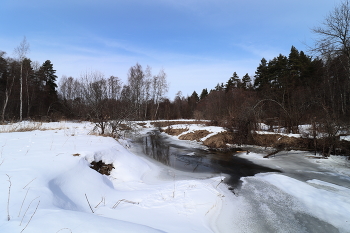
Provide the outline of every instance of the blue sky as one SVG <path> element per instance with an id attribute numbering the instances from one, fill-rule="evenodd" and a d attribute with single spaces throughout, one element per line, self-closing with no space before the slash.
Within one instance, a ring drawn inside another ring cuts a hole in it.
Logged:
<path id="1" fill-rule="evenodd" d="M 241 77 L 247 73 L 252 77 L 263 56 L 268 60 L 280 54 L 288 55 L 292 44 L 298 49 L 307 52 L 307 45 L 312 45 L 313 34 L 310 29 L 321 24 L 325 17 L 342 0 L 188 0 L 184 1 L 174 0 L 55 0 L 1 0 L 0 11 L 0 50 L 7 52 L 9 56 L 14 56 L 14 48 L 18 46 L 25 35 L 30 45 L 30 51 L 27 56 L 33 60 L 42 63 L 46 60 L 51 60 L 59 78 L 63 75 L 77 77 L 83 72 L 96 70 L 104 73 L 107 78 L 111 75 L 120 77 L 126 83 L 128 69 L 138 62 L 144 67 L 151 66 L 153 74 L 157 74 L 162 67 L 165 71 L 170 85 L 168 97 L 172 99 L 178 91 L 182 91 L 183 95 L 190 95 L 194 90 L 200 93 L 203 88 L 213 89 L 217 83 L 226 82 L 235 71 Z"/>

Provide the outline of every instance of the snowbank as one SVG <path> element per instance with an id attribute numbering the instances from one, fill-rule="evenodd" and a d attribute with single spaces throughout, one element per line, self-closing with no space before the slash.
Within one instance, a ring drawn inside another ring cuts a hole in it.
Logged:
<path id="1" fill-rule="evenodd" d="M 159 175 L 163 169 L 129 152 L 124 141 L 122 144 L 111 138 L 98 136 L 88 135 L 93 126 L 89 123 L 71 123 L 64 122 L 42 124 L 35 131 L 0 133 L 0 187 L 2 194 L 0 200 L 0 232 L 20 232 L 23 228 L 25 232 L 205 232 L 211 232 L 216 231 L 216 219 L 220 212 L 224 196 L 216 185 L 221 182 L 221 177 L 202 180 L 181 180 L 176 175 L 176 171 L 167 171 L 168 177 L 160 179 Z M 115 168 L 109 177 L 98 173 L 89 167 L 90 162 L 100 160 L 106 163 L 112 163 Z M 12 126 L 3 126 L 3 130 L 14 131 Z"/>

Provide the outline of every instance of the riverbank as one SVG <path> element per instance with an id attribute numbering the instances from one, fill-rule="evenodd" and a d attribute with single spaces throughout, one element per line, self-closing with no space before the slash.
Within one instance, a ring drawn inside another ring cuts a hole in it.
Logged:
<path id="1" fill-rule="evenodd" d="M 212 126 L 209 121 L 181 120 L 172 120 L 170 121 L 153 121 L 147 122 L 148 126 L 146 127 L 156 127 L 160 131 L 180 140 L 187 140 L 199 142 L 205 146 L 212 150 L 231 151 L 241 150 L 242 144 L 244 144 L 244 152 L 249 150 L 246 148 L 257 146 L 273 149 L 264 156 L 268 157 L 282 151 L 298 150 L 305 151 L 314 151 L 314 156 L 323 157 L 328 157 L 332 154 L 345 156 L 348 160 L 350 157 L 350 137 L 345 135 L 339 136 L 331 140 L 323 135 L 310 136 L 313 134 L 311 126 L 305 125 L 300 126 L 300 134 L 289 134 L 283 133 L 284 129 L 280 128 L 272 132 L 267 130 L 267 127 L 262 124 L 260 126 L 261 130 L 252 132 L 248 137 L 242 140 L 242 135 L 238 135 L 237 133 L 227 131 L 225 128 L 217 126 Z M 143 122 L 143 126 L 147 125 Z"/>

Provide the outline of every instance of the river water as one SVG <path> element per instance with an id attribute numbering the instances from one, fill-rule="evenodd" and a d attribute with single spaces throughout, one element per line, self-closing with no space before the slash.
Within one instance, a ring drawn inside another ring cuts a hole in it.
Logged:
<path id="1" fill-rule="evenodd" d="M 279 190 L 273 185 L 261 181 L 253 176 L 258 173 L 276 172 L 300 181 L 305 182 L 316 179 L 345 187 L 350 189 L 350 178 L 346 176 L 338 174 L 323 168 L 306 158 L 304 152 L 297 151 L 293 152 L 282 152 L 274 158 L 255 161 L 261 165 L 254 163 L 246 159 L 234 152 L 218 152 L 210 151 L 196 143 L 179 141 L 157 131 L 151 131 L 134 139 L 133 143 L 136 145 L 138 155 L 146 156 L 148 159 L 162 163 L 166 166 L 195 176 L 210 177 L 223 175 L 225 178 L 223 182 L 227 184 L 229 188 L 237 197 L 242 203 L 246 203 L 246 207 L 242 209 L 252 210 L 245 212 L 241 210 L 239 214 L 235 214 L 236 204 L 226 208 L 232 209 L 232 213 L 228 216 L 221 216 L 218 221 L 224 221 L 227 225 L 227 217 L 233 229 L 245 229 L 244 232 L 323 232 L 327 233 L 344 232 L 339 230 L 331 224 L 316 217 L 302 204 L 304 202 L 292 196 Z M 271 151 L 264 151 L 260 147 L 259 153 L 267 154 Z M 248 177 L 244 179 L 245 184 L 242 186 L 241 177 Z M 244 156 L 248 158 L 251 156 Z"/>
<path id="2" fill-rule="evenodd" d="M 279 172 L 279 170 L 266 167 L 255 164 L 245 159 L 235 156 L 234 157 L 235 152 L 229 151 L 225 152 L 211 151 L 201 148 L 180 145 L 175 143 L 166 136 L 156 131 L 151 131 L 146 135 L 137 138 L 134 142 L 143 148 L 143 154 L 155 160 L 175 169 L 187 172 L 213 174 L 211 175 L 225 174 L 229 177 L 223 181 L 233 188 L 237 188 L 241 185 L 240 177 L 253 176 L 258 173 L 267 172 Z"/>

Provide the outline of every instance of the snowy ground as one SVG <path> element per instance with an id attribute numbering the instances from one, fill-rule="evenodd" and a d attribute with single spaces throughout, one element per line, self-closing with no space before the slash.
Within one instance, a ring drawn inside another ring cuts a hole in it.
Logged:
<path id="1" fill-rule="evenodd" d="M 304 154 L 296 153 L 287 156 L 282 154 L 270 159 L 263 159 L 261 154 L 238 155 L 257 163 L 285 170 L 287 174 L 281 173 L 271 173 L 242 178 L 243 184 L 237 196 L 230 192 L 225 185 L 219 184 L 222 177 L 195 179 L 186 179 L 183 173 L 152 162 L 130 152 L 128 147 L 132 146 L 126 141 L 117 142 L 112 138 L 88 135 L 93 126 L 89 123 L 74 123 L 63 122 L 43 124 L 35 127 L 44 129 L 26 132 L 6 132 L 20 129 L 23 126 L 0 126 L 0 169 L 0 232 L 89 232 L 350 232 L 350 181 L 348 167 L 349 163 L 340 159 L 320 160 L 307 159 Z M 109 177 L 100 174 L 90 168 L 89 163 L 95 160 L 113 164 L 115 168 Z M 303 170 L 307 171 L 303 177 Z"/>
<path id="2" fill-rule="evenodd" d="M 23 228 L 25 232 L 155 232 L 159 231 L 170 232 L 210 232 L 217 231 L 216 220 L 220 212 L 224 197 L 224 192 L 215 186 L 221 181 L 220 177 L 202 180 L 180 180 L 174 171 L 157 166 L 129 152 L 127 148 L 128 143 L 124 141 L 120 143 L 111 138 L 88 135 L 93 126 L 88 123 L 51 123 L 41 125 L 42 131 L 0 133 L 0 189 L 2 194 L 0 200 L 0 232 L 20 232 Z M 106 163 L 113 163 L 115 168 L 109 177 L 100 174 L 90 168 L 88 162 L 102 160 Z M 0 130 L 6 131 L 5 125 Z"/>

